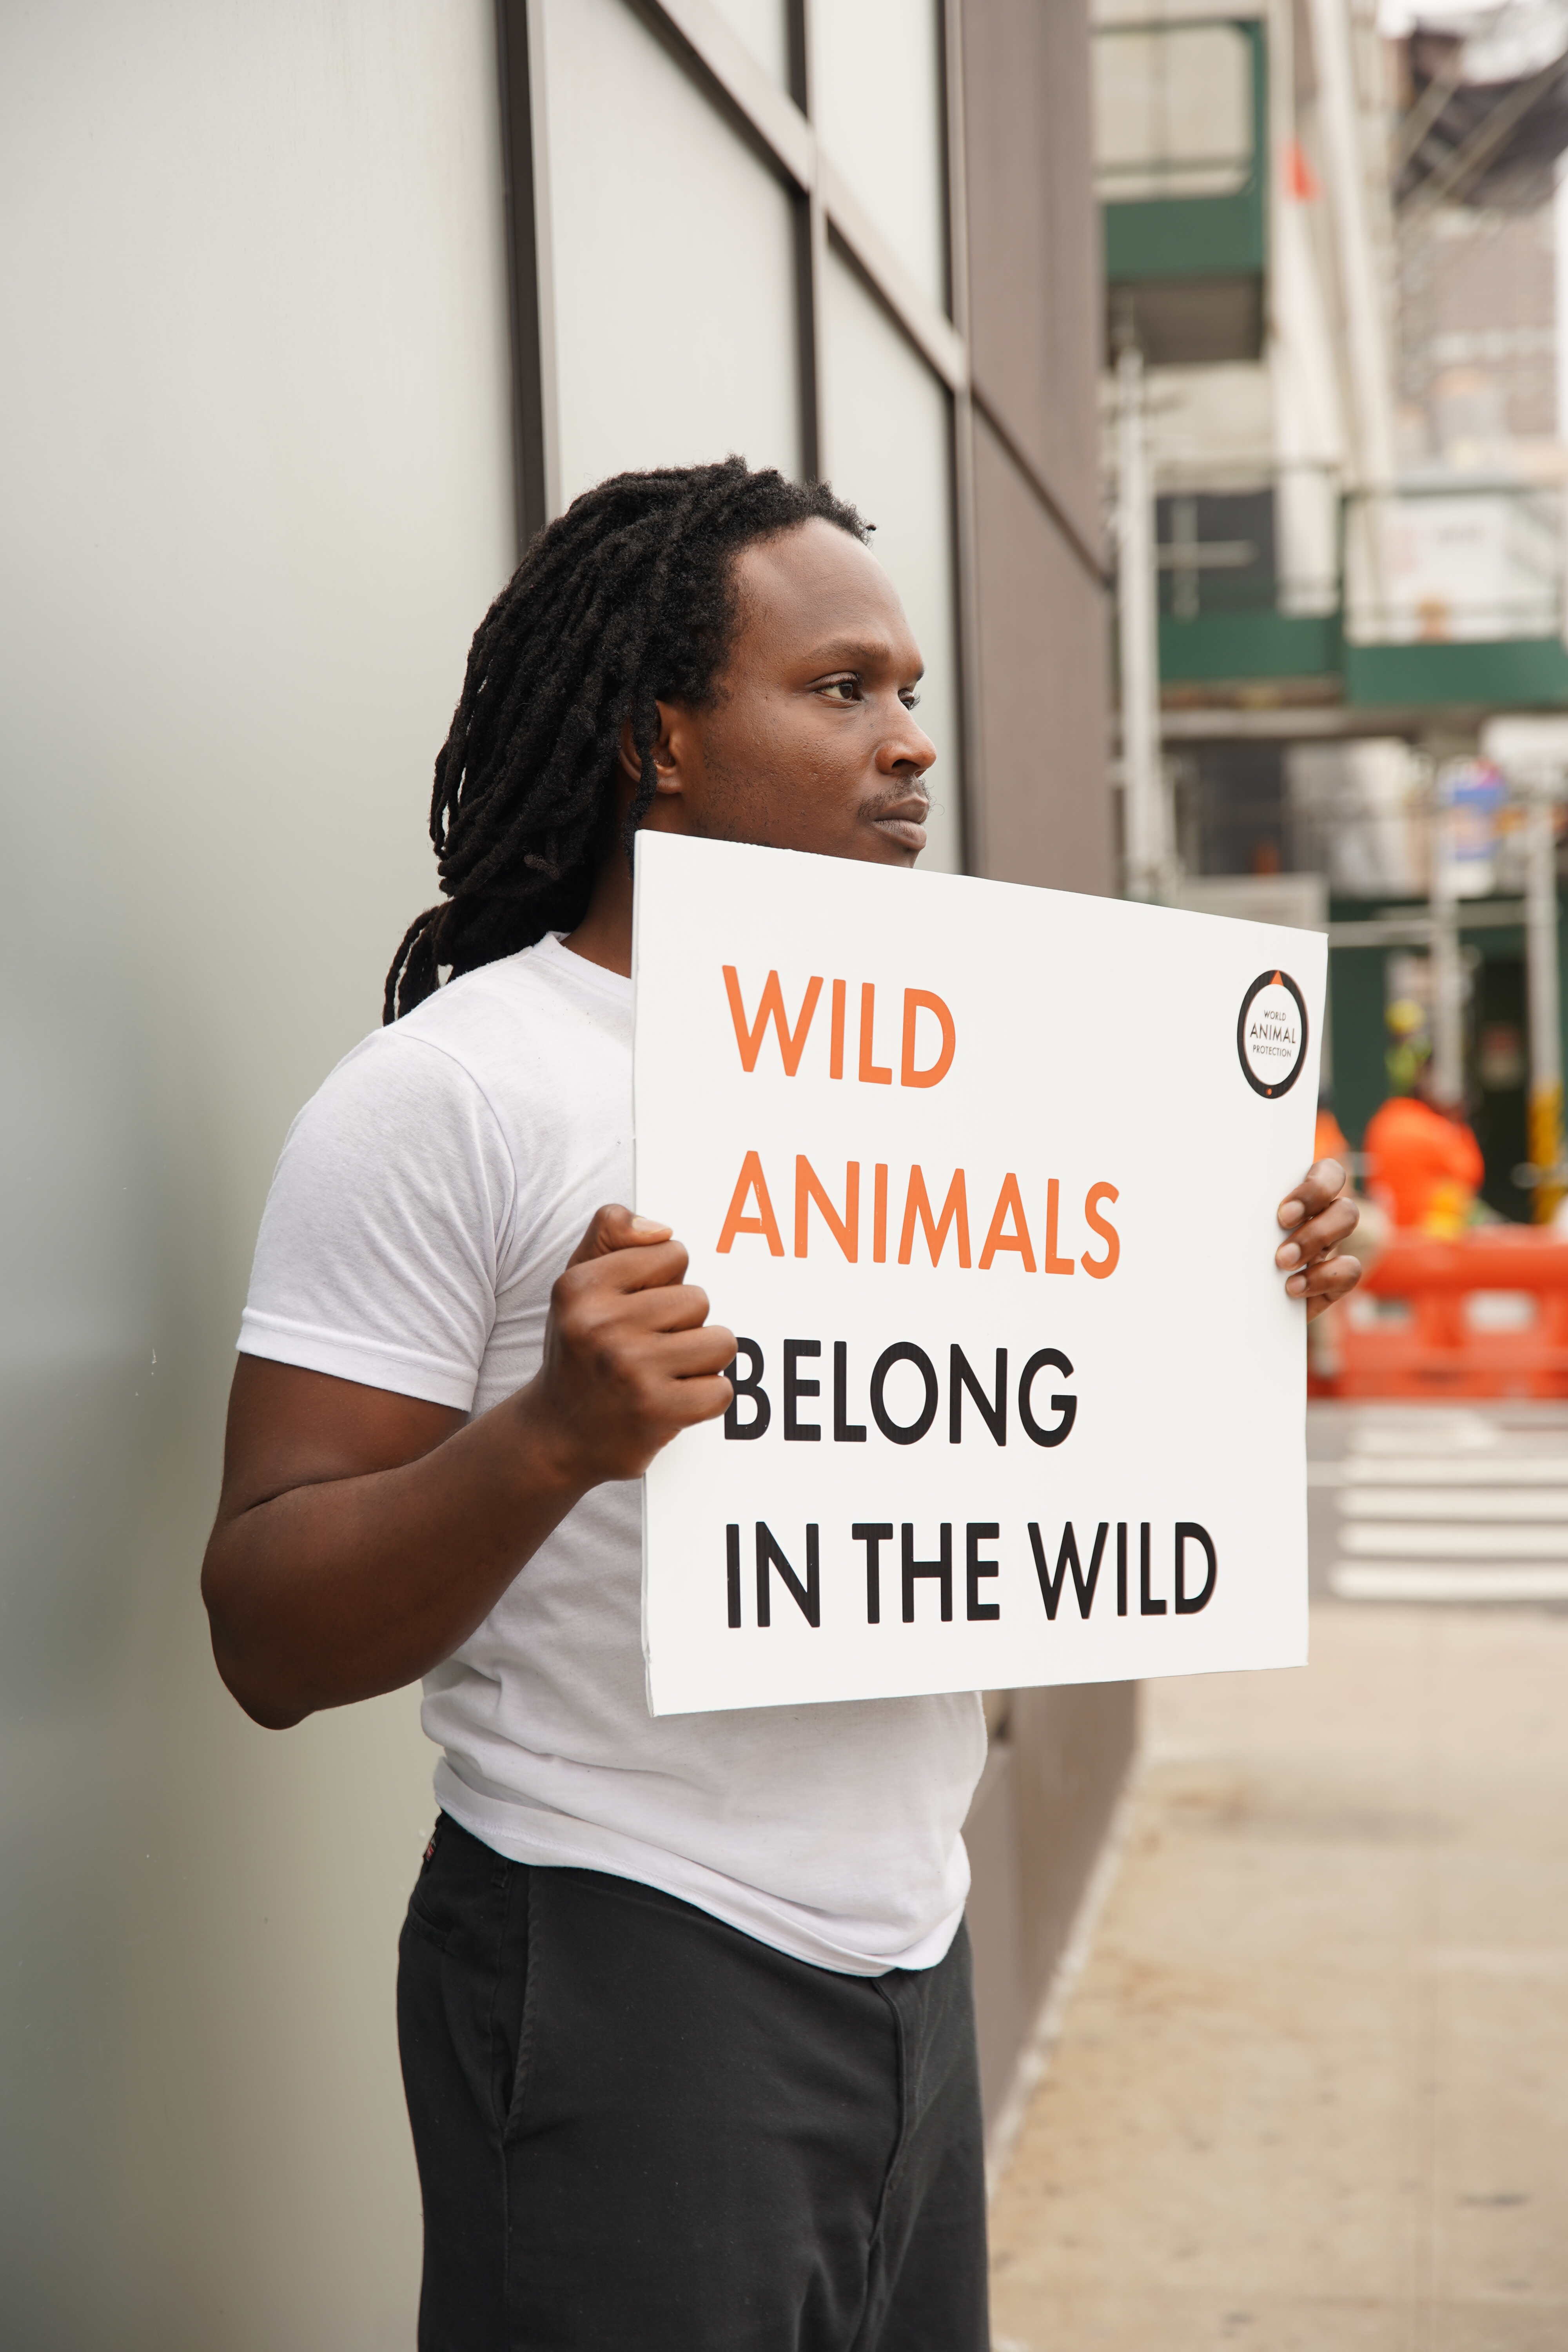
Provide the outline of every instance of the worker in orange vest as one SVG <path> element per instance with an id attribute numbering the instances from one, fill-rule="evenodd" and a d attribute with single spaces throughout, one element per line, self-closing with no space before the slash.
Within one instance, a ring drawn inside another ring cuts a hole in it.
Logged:
<path id="1" fill-rule="evenodd" d="M 1399 1094 L 1384 1101 L 1367 1124 L 1364 1139 L 1371 1197 L 1386 1208 L 1396 1228 L 1449 1239 L 1464 1231 L 1484 1175 L 1484 1161 L 1473 1132 L 1462 1118 L 1415 1096 Z"/>
<path id="2" fill-rule="evenodd" d="M 1314 1161 L 1328 1158 L 1333 1159 L 1349 1171 L 1352 1157 L 1348 1140 L 1326 1096 L 1321 1096 L 1316 1117 L 1313 1150 Z"/>
<path id="3" fill-rule="evenodd" d="M 1339 1325 L 1345 1308 L 1338 1303 L 1308 1327 L 1309 1371 L 1314 1393 L 1332 1393 L 1342 1363 Z M 1331 1159 L 1350 1172 L 1354 1156 L 1326 1091 L 1321 1094 L 1316 1118 L 1313 1148 L 1314 1162 Z M 1364 1267 L 1376 1256 L 1386 1221 L 1374 1204 L 1360 1202 L 1361 1218 L 1354 1239 L 1354 1253 Z"/>

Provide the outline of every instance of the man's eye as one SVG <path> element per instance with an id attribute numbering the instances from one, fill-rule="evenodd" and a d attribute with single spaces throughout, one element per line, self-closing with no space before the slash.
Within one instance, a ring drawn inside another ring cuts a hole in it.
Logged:
<path id="1" fill-rule="evenodd" d="M 912 710 L 919 707 L 921 698 L 918 691 L 910 690 L 900 694 L 900 699 L 906 709 Z"/>
<path id="2" fill-rule="evenodd" d="M 838 697 L 847 703 L 860 698 L 860 680 L 852 675 L 826 681 L 819 690 L 827 695 Z"/>

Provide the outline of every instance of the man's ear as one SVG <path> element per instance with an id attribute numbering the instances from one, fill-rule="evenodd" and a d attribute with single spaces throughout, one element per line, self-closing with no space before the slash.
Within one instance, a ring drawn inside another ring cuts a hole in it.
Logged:
<path id="1" fill-rule="evenodd" d="M 681 763 L 682 736 L 680 715 L 674 705 L 656 703 L 659 728 L 653 747 L 658 792 L 678 794 L 682 788 Z M 641 770 L 629 719 L 623 722 L 619 740 L 619 760 L 622 770 L 635 782 L 640 782 Z"/>

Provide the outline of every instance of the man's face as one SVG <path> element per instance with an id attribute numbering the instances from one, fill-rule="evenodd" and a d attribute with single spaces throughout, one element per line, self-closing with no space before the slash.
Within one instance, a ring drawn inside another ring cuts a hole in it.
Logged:
<path id="1" fill-rule="evenodd" d="M 897 595 L 882 569 L 862 545 L 834 525 L 816 520 L 740 551 L 733 576 L 740 617 L 736 638 L 714 699 L 706 709 L 662 703 L 658 796 L 646 822 L 660 830 L 910 866 L 924 845 L 929 795 L 923 778 L 937 755 L 911 712 L 923 664 Z"/>

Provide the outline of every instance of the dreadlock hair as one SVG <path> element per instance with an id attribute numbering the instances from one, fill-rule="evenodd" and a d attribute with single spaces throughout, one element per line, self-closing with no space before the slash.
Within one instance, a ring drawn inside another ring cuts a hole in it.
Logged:
<path id="1" fill-rule="evenodd" d="M 436 766 L 429 825 L 445 898 L 409 926 L 387 974 L 383 1020 L 392 1022 L 432 993 L 446 966 L 455 977 L 581 921 L 598 865 L 610 846 L 623 728 L 629 722 L 640 778 L 622 831 L 626 856 L 654 799 L 659 699 L 700 707 L 712 699 L 739 619 L 731 567 L 742 547 L 820 517 L 864 541 L 869 532 L 856 511 L 823 484 L 799 485 L 733 456 L 718 464 L 619 474 L 584 493 L 538 534 L 474 635 L 460 699 Z"/>

